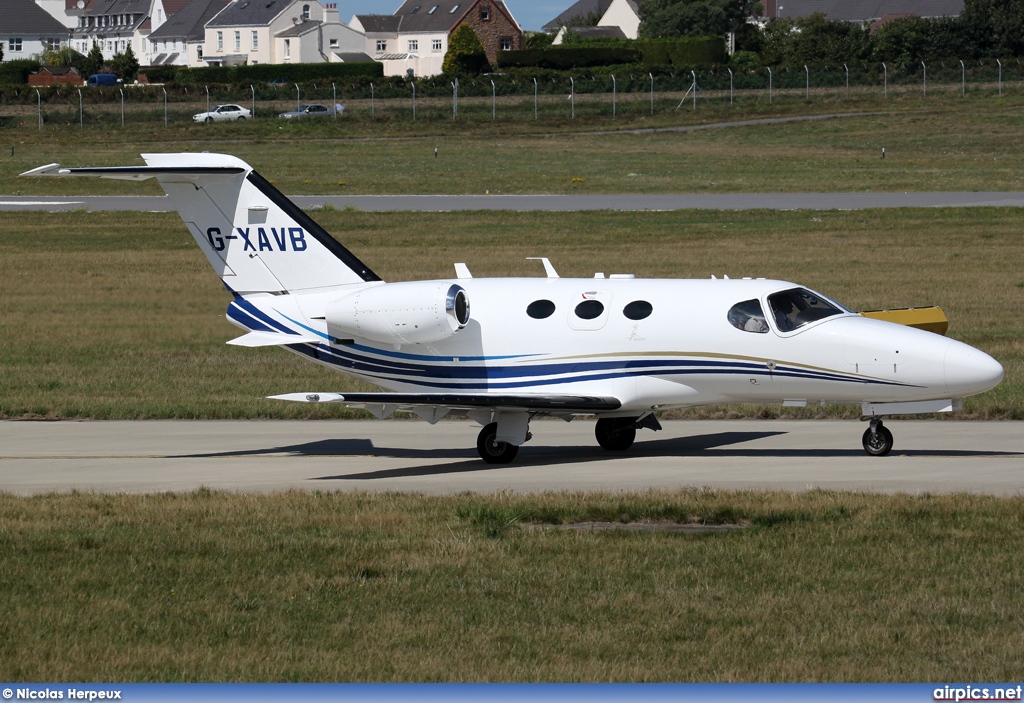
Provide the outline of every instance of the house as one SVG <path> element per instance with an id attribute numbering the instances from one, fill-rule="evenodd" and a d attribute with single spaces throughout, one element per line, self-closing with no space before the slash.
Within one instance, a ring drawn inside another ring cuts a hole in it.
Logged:
<path id="1" fill-rule="evenodd" d="M 40 53 L 45 49 L 67 43 L 70 30 L 32 0 L 0 0 L 0 40 L 3 44 L 3 60 L 28 59 Z"/>
<path id="2" fill-rule="evenodd" d="M 365 39 L 362 32 L 340 22 L 336 4 L 322 5 L 314 0 L 233 0 L 206 23 L 202 55 L 202 61 L 207 65 L 233 65 L 267 63 L 277 64 L 329 62 L 334 53 L 358 53 L 364 51 Z"/>
<path id="3" fill-rule="evenodd" d="M 443 60 L 448 47 L 448 38 L 455 29 L 464 24 L 469 26 L 477 33 L 490 63 L 495 64 L 498 51 L 522 49 L 524 33 L 502 0 L 407 0 L 393 15 L 357 15 L 352 18 L 351 26 L 365 34 L 365 52 L 384 64 L 384 75 L 403 75 L 410 71 L 417 76 L 429 76 L 441 73 Z"/>
<path id="4" fill-rule="evenodd" d="M 611 4 L 613 0 L 579 0 L 552 20 L 542 26 L 543 31 L 550 33 L 557 33 L 564 27 L 570 27 L 577 28 L 581 26 L 591 26 L 584 23 L 589 19 L 594 17 L 601 18 Z"/>
<path id="5" fill-rule="evenodd" d="M 570 29 L 585 38 L 610 37 L 637 39 L 641 20 L 638 7 L 645 0 L 581 0 L 543 27 L 545 28 L 564 17 L 570 24 L 558 25 L 557 34 L 552 44 L 557 45 L 562 43 L 566 29 Z M 574 19 L 578 19 L 594 16 L 590 14 L 578 15 L 592 6 L 596 8 L 604 7 L 596 24 L 583 26 L 571 24 Z"/>
<path id="6" fill-rule="evenodd" d="M 145 65 L 154 66 L 171 65 L 194 66 L 205 66 L 202 55 L 205 38 L 205 24 L 216 14 L 225 7 L 228 0 L 193 0 L 171 15 L 158 27 L 148 35 L 148 60 Z"/>
<path id="7" fill-rule="evenodd" d="M 82 86 L 85 81 L 75 68 L 53 68 L 44 66 L 37 72 L 33 73 L 28 76 L 28 85 L 35 87 L 58 85 L 67 85 Z"/>
<path id="8" fill-rule="evenodd" d="M 786 18 L 793 19 L 808 16 L 814 13 L 823 13 L 828 19 L 856 22 L 862 26 L 866 26 L 888 17 L 897 16 L 918 16 L 924 18 L 951 16 L 958 16 L 963 12 L 964 0 L 761 0 L 764 18 Z"/>
<path id="9" fill-rule="evenodd" d="M 160 0 L 66 0 L 66 12 L 76 19 L 76 25 L 71 31 L 71 46 L 80 53 L 88 54 L 94 44 L 98 45 L 105 60 L 109 60 L 119 53 L 123 53 L 129 45 L 141 65 L 147 63 L 147 50 L 146 39 L 152 25 L 150 18 L 153 3 Z"/>

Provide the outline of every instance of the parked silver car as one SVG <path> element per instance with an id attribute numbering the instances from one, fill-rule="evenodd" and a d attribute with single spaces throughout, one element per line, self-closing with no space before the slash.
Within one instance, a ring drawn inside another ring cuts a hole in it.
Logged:
<path id="1" fill-rule="evenodd" d="M 250 110 L 235 104 L 227 104 L 217 106 L 208 112 L 205 112 L 194 115 L 193 119 L 197 122 L 203 122 L 226 121 L 251 119 L 251 114 Z"/>
<path id="2" fill-rule="evenodd" d="M 319 104 L 302 104 L 295 110 L 279 114 L 279 118 L 288 119 L 329 116 L 333 115 L 333 111 L 325 105 Z"/>

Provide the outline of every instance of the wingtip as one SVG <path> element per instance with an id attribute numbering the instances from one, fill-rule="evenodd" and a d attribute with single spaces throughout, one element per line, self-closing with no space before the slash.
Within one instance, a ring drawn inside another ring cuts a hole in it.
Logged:
<path id="1" fill-rule="evenodd" d="M 52 163 L 42 166 L 41 166 L 19 174 L 19 177 L 30 176 L 53 175 L 58 175 L 60 170 L 60 163 Z"/>

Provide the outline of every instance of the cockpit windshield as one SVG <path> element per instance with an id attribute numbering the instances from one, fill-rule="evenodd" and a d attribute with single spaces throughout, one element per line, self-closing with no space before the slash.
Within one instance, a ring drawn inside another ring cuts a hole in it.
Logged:
<path id="1" fill-rule="evenodd" d="M 795 330 L 810 323 L 824 318 L 849 312 L 815 293 L 803 288 L 796 288 L 768 295 L 768 302 L 777 327 L 781 333 Z"/>
<path id="2" fill-rule="evenodd" d="M 728 321 L 736 328 L 744 331 L 758 333 L 767 333 L 769 329 L 760 302 L 756 299 L 736 303 L 728 312 Z"/>

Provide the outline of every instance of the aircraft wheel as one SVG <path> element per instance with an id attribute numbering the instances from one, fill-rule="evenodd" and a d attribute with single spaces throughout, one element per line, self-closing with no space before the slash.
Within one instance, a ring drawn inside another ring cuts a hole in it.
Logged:
<path id="1" fill-rule="evenodd" d="M 598 418 L 595 428 L 595 435 L 600 446 L 607 451 L 624 451 L 630 448 L 634 442 L 636 435 L 635 418 Z"/>
<path id="2" fill-rule="evenodd" d="M 478 436 L 477 446 L 480 456 L 486 463 L 495 464 L 506 464 L 512 462 L 518 453 L 518 446 L 509 443 L 496 441 L 497 423 L 491 423 L 483 427 Z"/>
<path id="3" fill-rule="evenodd" d="M 874 456 L 883 456 L 887 454 L 891 451 L 893 444 L 893 434 L 885 427 L 879 423 L 873 432 L 870 426 L 864 433 L 862 439 L 863 447 L 868 454 Z"/>

